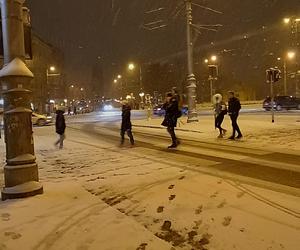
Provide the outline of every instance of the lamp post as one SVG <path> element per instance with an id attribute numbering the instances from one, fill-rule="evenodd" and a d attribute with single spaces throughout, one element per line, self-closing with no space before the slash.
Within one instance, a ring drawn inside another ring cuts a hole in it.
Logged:
<path id="1" fill-rule="evenodd" d="M 284 84 L 284 95 L 287 95 L 287 76 L 288 72 L 287 67 L 287 60 L 291 60 L 295 58 L 296 54 L 294 51 L 290 51 L 284 56 L 283 61 L 283 72 L 284 82 L 283 80 Z M 279 61 L 282 59 L 280 57 L 276 59 Z"/>
<path id="2" fill-rule="evenodd" d="M 142 67 L 140 63 L 139 65 L 139 82 L 140 92 L 143 88 L 143 82 L 142 84 L 143 79 L 142 72 Z M 136 67 L 137 66 L 133 63 L 129 63 L 128 66 L 128 70 L 130 71 L 134 71 Z"/>
<path id="3" fill-rule="evenodd" d="M 55 73 L 57 69 L 56 68 L 56 67 L 52 65 L 53 66 L 47 67 L 46 72 L 46 92 L 48 95 L 49 89 L 49 77 L 61 76 L 60 75 L 62 74 L 58 73 Z M 42 93 L 43 97 L 45 93 L 43 93 L 44 91 Z M 48 98 L 46 99 L 49 99 L 49 95 Z"/>
<path id="4" fill-rule="evenodd" d="M 198 120 L 196 108 L 196 81 L 195 76 L 193 72 L 193 49 L 192 34 L 191 30 L 192 22 L 192 1 L 190 0 L 186 0 L 186 22 L 187 28 L 186 26 L 187 44 L 187 67 L 188 71 L 187 78 L 188 102 L 188 118 L 187 122 L 189 123 L 193 122 L 197 122 Z"/>
<path id="5" fill-rule="evenodd" d="M 145 94 L 146 93 L 143 92 L 139 93 L 140 99 L 141 97 L 141 103 L 140 104 L 142 110 L 144 106 L 144 98 Z"/>
<path id="6" fill-rule="evenodd" d="M 288 25 L 290 27 L 292 38 L 292 46 L 295 51 L 296 49 L 296 53 L 299 53 L 300 51 L 300 16 L 294 16 L 290 17 L 287 17 L 283 19 L 284 24 Z M 296 86 L 295 93 L 298 98 L 299 93 L 299 89 L 300 79 L 299 75 L 296 73 Z M 299 70 L 299 64 L 296 60 L 296 72 L 298 72 Z"/>
<path id="7" fill-rule="evenodd" d="M 213 55 L 209 58 L 211 59 L 206 59 L 203 61 L 207 64 L 208 64 L 209 75 L 208 80 L 210 84 L 210 98 L 212 102 L 213 94 L 213 81 L 217 80 L 218 72 L 218 66 L 216 65 L 217 59 L 218 59 L 216 55 Z M 211 62 L 214 64 L 209 64 Z"/>
<path id="8" fill-rule="evenodd" d="M 32 113 L 30 105 L 30 98 L 31 92 L 24 88 L 30 84 L 33 75 L 24 62 L 25 57 L 22 7 L 25 0 L 1 0 L 2 27 L 3 33 L 4 61 L 4 66 L 0 72 L 0 76 L 3 88 L 4 102 L 4 125 L 6 149 L 6 164 L 4 168 L 5 187 L 1 190 L 2 200 L 32 196 L 43 193 L 43 186 L 39 183 L 38 168 L 34 151 L 34 146 L 31 117 Z"/>

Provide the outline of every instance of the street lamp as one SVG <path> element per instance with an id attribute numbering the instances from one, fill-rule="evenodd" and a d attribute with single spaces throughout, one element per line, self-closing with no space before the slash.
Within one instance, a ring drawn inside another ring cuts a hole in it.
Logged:
<path id="1" fill-rule="evenodd" d="M 116 79 L 114 79 L 113 82 L 116 83 L 119 81 Z"/>
<path id="2" fill-rule="evenodd" d="M 212 55 L 211 57 L 210 55 L 210 59 L 205 59 L 204 61 L 207 65 L 208 63 L 209 76 L 208 78 L 210 85 L 210 95 L 212 101 L 213 93 L 213 81 L 216 80 L 217 80 L 218 70 L 218 65 L 217 67 L 216 63 L 218 59 L 216 55 Z M 213 64 L 209 64 L 210 62 Z"/>
<path id="3" fill-rule="evenodd" d="M 290 22 L 290 18 L 284 18 L 283 20 L 284 24 L 289 24 Z"/>
<path id="4" fill-rule="evenodd" d="M 118 75 L 117 78 L 120 79 L 123 77 L 120 75 Z"/>
<path id="5" fill-rule="evenodd" d="M 212 62 L 216 62 L 217 60 L 217 56 L 213 55 L 212 54 L 211 59 Z"/>
<path id="6" fill-rule="evenodd" d="M 128 69 L 131 71 L 133 71 L 135 69 L 135 65 L 133 63 L 129 63 L 128 65 Z"/>
<path id="7" fill-rule="evenodd" d="M 293 59 L 295 56 L 297 54 L 293 51 L 289 51 L 287 54 L 288 59 Z"/>
<path id="8" fill-rule="evenodd" d="M 56 69 L 56 67 L 52 65 L 49 67 L 47 67 L 46 74 L 46 85 L 47 91 L 45 92 L 48 92 L 49 84 L 49 77 L 61 76 L 60 75 L 62 74 L 58 73 L 55 73 Z M 44 96 L 43 85 L 41 85 L 42 90 L 41 93 L 42 91 L 41 95 Z M 43 106 L 42 104 L 42 108 L 43 110 Z"/>
<path id="9" fill-rule="evenodd" d="M 283 59 L 284 76 L 284 95 L 287 95 L 287 59 L 290 60 L 294 59 L 296 55 L 297 54 L 293 51 L 291 51 L 287 52 L 287 53 Z"/>
<path id="10" fill-rule="evenodd" d="M 139 65 L 139 81 L 140 89 L 141 91 L 143 87 L 142 80 L 143 82 L 142 73 L 142 68 L 140 63 Z M 135 70 L 136 66 L 134 63 L 129 63 L 128 66 L 128 70 L 131 71 Z"/>

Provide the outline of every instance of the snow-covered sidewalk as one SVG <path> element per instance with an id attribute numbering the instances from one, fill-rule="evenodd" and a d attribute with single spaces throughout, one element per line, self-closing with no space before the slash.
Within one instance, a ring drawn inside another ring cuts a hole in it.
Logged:
<path id="1" fill-rule="evenodd" d="M 261 114 L 241 114 L 238 121 L 239 125 L 244 136 L 242 140 L 244 146 L 259 148 L 267 148 L 271 150 L 279 150 L 287 151 L 294 150 L 300 152 L 300 113 L 290 114 L 292 115 L 284 114 L 276 114 L 275 119 L 275 123 L 271 123 L 271 117 L 269 113 L 265 113 Z M 199 117 L 199 122 L 195 123 L 187 123 L 187 118 L 185 117 L 180 118 L 176 130 L 186 137 L 190 137 L 209 142 L 216 141 L 221 144 L 225 142 L 226 144 L 226 137 L 222 140 L 216 140 L 219 131 L 214 129 L 214 119 L 213 114 L 210 116 L 204 115 Z M 161 125 L 163 118 L 157 118 L 157 117 L 147 121 L 146 119 L 142 120 L 134 120 L 133 122 L 135 129 L 141 128 L 164 129 Z M 229 116 L 225 116 L 223 127 L 227 129 L 228 138 L 231 132 L 231 122 Z"/>
<path id="2" fill-rule="evenodd" d="M 119 148 L 117 143 L 101 141 L 97 137 L 82 133 L 78 130 L 68 130 L 64 150 L 54 148 L 53 143 L 56 138 L 51 127 L 35 128 L 35 142 L 37 157 L 40 169 L 40 178 L 45 190 L 43 195 L 25 199 L 0 202 L 0 249 L 10 250 L 45 249 L 66 250 L 70 249 L 133 250 L 151 249 L 155 250 L 194 249 L 227 250 L 235 249 L 242 250 L 263 250 L 267 249 L 278 250 L 298 250 L 300 243 L 300 198 L 208 175 L 187 169 L 176 161 L 165 161 L 163 152 L 160 156 L 150 154 L 152 150 L 139 147 L 133 148 Z M 210 166 L 211 162 L 203 161 L 202 165 Z M 4 154 L 3 144 L 1 144 L 1 154 Z M 4 180 L 0 174 L 0 184 Z M 154 125 L 160 121 L 151 121 Z"/>

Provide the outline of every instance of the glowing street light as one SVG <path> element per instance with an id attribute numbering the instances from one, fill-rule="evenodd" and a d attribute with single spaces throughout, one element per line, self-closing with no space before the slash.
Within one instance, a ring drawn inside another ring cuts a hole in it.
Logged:
<path id="1" fill-rule="evenodd" d="M 211 57 L 211 61 L 216 62 L 217 60 L 217 56 L 213 55 Z"/>
<path id="2" fill-rule="evenodd" d="M 50 71 L 53 72 L 56 70 L 55 66 L 50 66 Z"/>
<path id="3" fill-rule="evenodd" d="M 290 18 L 284 18 L 283 20 L 284 24 L 289 24 L 291 20 Z"/>
<path id="4" fill-rule="evenodd" d="M 204 63 L 208 64 L 210 62 L 208 61 L 210 60 L 206 59 L 205 58 Z"/>
<path id="5" fill-rule="evenodd" d="M 287 58 L 289 59 L 293 59 L 295 57 L 296 53 L 293 51 L 289 51 L 287 54 Z"/>
<path id="6" fill-rule="evenodd" d="M 118 75 L 117 78 L 120 79 L 123 77 L 120 75 Z"/>
<path id="7" fill-rule="evenodd" d="M 285 57 L 284 58 L 283 62 L 284 74 L 284 94 L 287 95 L 287 59 L 289 60 L 293 60 L 295 58 L 296 54 L 294 51 L 288 51 Z"/>
<path id="8" fill-rule="evenodd" d="M 114 79 L 113 82 L 116 83 L 119 81 L 116 79 Z"/>
<path id="9" fill-rule="evenodd" d="M 135 65 L 132 63 L 131 62 L 128 66 L 128 69 L 131 71 L 135 69 Z"/>

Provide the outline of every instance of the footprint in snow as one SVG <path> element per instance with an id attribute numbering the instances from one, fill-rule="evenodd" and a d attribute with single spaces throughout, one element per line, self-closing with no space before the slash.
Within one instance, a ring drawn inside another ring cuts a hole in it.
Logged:
<path id="1" fill-rule="evenodd" d="M 197 209 L 196 207 L 195 214 L 199 215 L 197 214 L 200 214 L 202 211 L 203 207 L 201 204 L 200 207 L 199 205 Z"/>
<path id="2" fill-rule="evenodd" d="M 181 180 L 185 179 L 185 176 L 182 176 L 178 179 Z"/>
<path id="3" fill-rule="evenodd" d="M 170 195 L 169 198 L 170 201 L 175 199 L 176 195 Z"/>
<path id="4" fill-rule="evenodd" d="M 224 219 L 222 223 L 223 226 L 229 226 L 231 222 L 232 218 L 231 216 L 226 216 L 228 217 L 224 217 Z"/>
<path id="5" fill-rule="evenodd" d="M 237 198 L 242 198 L 240 197 L 244 196 L 245 192 L 241 191 L 243 192 L 240 192 L 237 194 Z"/>
<path id="6" fill-rule="evenodd" d="M 227 204 L 226 200 L 222 201 L 217 207 L 218 208 L 222 208 Z"/>
<path id="7" fill-rule="evenodd" d="M 137 250 L 146 250 L 146 246 L 149 244 L 145 243 L 142 243 L 143 244 L 140 244 L 138 248 L 135 249 Z"/>
<path id="8" fill-rule="evenodd" d="M 0 250 L 4 250 L 8 249 L 6 245 L 2 243 L 0 243 Z"/>
<path id="9" fill-rule="evenodd" d="M 174 186 L 173 184 L 169 186 L 168 189 L 173 189 L 175 185 Z"/>
<path id="10" fill-rule="evenodd" d="M 3 234 L 7 237 L 9 237 L 14 240 L 17 239 L 21 238 L 23 236 L 19 233 L 11 232 L 6 232 Z"/>
<path id="11" fill-rule="evenodd" d="M 216 192 L 209 197 L 212 198 L 213 198 L 217 197 L 218 193 L 219 192 Z"/>
<path id="12" fill-rule="evenodd" d="M 163 206 L 159 206 L 157 209 L 157 213 L 162 213 L 164 209 L 164 207 Z"/>
<path id="13" fill-rule="evenodd" d="M 10 214 L 8 213 L 4 213 L 2 214 L 1 215 L 2 221 L 9 221 L 10 219 Z"/>

